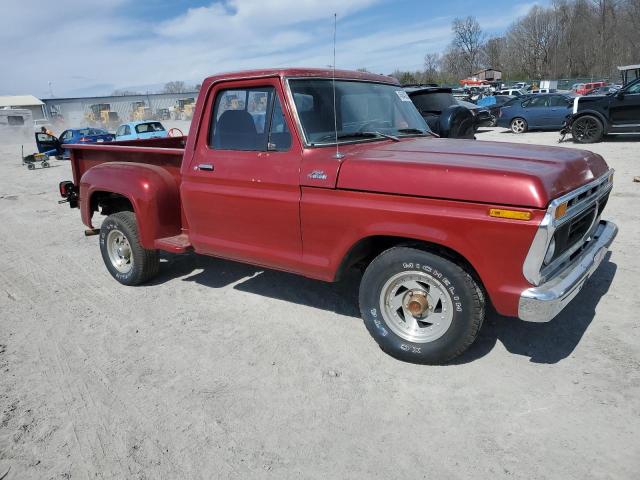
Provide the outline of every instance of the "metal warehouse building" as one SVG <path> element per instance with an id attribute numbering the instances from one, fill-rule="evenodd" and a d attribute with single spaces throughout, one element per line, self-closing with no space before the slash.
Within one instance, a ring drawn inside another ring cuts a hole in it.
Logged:
<path id="1" fill-rule="evenodd" d="M 45 118 L 45 106 L 43 102 L 37 98 L 31 95 L 21 95 L 17 96 L 0 96 L 0 109 L 4 108 L 30 110 L 33 120 L 36 120 Z"/>
<path id="2" fill-rule="evenodd" d="M 130 120 L 136 102 L 143 102 L 146 107 L 150 107 L 154 116 L 160 109 L 171 109 L 178 100 L 188 98 L 197 98 L 198 92 L 187 92 L 183 93 L 145 94 L 114 96 L 104 96 L 69 98 L 57 98 L 43 99 L 47 117 L 51 119 L 61 115 L 69 127 L 80 127 L 86 124 L 86 116 L 90 111 L 92 105 L 103 104 L 110 104 L 110 110 L 117 113 L 120 121 L 125 122 Z"/>

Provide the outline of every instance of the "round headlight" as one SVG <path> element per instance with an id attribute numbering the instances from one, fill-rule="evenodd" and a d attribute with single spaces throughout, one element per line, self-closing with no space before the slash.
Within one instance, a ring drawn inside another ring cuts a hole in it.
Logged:
<path id="1" fill-rule="evenodd" d="M 544 263 L 545 265 L 549 265 L 554 257 L 556 244 L 555 239 L 556 238 L 552 238 L 547 251 L 544 258 Z"/>

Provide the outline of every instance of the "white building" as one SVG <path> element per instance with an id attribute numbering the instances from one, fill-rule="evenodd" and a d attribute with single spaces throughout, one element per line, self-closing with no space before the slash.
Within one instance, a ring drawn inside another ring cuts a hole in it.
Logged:
<path id="1" fill-rule="evenodd" d="M 42 119 L 46 118 L 45 107 L 43 102 L 37 98 L 31 95 L 21 95 L 17 96 L 0 96 L 0 109 L 4 108 L 17 109 L 25 109 L 31 111 L 34 120 Z"/>

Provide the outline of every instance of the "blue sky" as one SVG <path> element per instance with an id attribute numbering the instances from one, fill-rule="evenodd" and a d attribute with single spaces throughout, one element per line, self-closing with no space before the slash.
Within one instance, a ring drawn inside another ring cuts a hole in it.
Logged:
<path id="1" fill-rule="evenodd" d="M 0 94 L 31 94 L 48 97 L 49 81 L 55 96 L 107 94 L 118 88 L 153 90 L 170 80 L 182 80 L 191 84 L 199 83 L 204 76 L 223 71 L 252 68 L 294 66 L 326 66 L 332 62 L 332 12 L 338 12 L 338 30 L 337 67 L 349 69 L 364 67 L 378 73 L 389 73 L 397 68 L 414 70 L 422 68 L 424 54 L 431 52 L 442 52 L 451 39 L 450 24 L 456 16 L 475 15 L 488 34 L 499 34 L 533 5 L 548 2 L 507 1 L 475 2 L 460 0 L 441 2 L 409 0 L 229 0 L 213 2 L 209 0 L 102 0 L 96 3 L 76 0 L 59 0 L 55 2 L 24 0 L 3 6 L 3 26 L 0 31 L 3 48 L 0 52 Z"/>

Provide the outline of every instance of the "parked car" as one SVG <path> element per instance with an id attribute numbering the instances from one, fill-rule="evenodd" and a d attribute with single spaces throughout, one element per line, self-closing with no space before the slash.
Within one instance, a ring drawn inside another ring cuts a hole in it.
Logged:
<path id="1" fill-rule="evenodd" d="M 600 141 L 606 135 L 640 135 L 640 78 L 623 87 L 619 91 L 602 96 L 589 96 L 577 97 L 573 104 L 573 109 L 566 126 L 561 133 L 565 134 L 570 131 L 575 141 L 579 143 L 592 143 Z"/>
<path id="2" fill-rule="evenodd" d="M 539 94 L 529 96 L 522 100 L 511 101 L 502 106 L 497 121 L 497 126 L 508 128 L 514 133 L 523 133 L 529 130 L 537 129 L 544 130 L 560 130 L 564 125 L 567 115 L 570 114 L 573 103 L 573 98 L 567 94 Z"/>
<path id="3" fill-rule="evenodd" d="M 470 110 L 474 117 L 475 130 L 482 127 L 489 127 L 494 125 L 495 119 L 490 112 L 491 111 L 487 108 L 467 101 L 456 99 L 457 103 L 462 106 Z"/>
<path id="4" fill-rule="evenodd" d="M 557 91 L 557 89 L 551 88 L 543 88 L 539 89 L 533 89 L 529 91 L 529 93 L 534 94 L 539 94 L 556 93 Z"/>
<path id="5" fill-rule="evenodd" d="M 513 89 L 502 89 L 495 93 L 498 95 L 514 96 L 517 97 L 522 96 L 527 94 L 528 93 L 520 89 L 516 89 L 512 88 Z"/>
<path id="6" fill-rule="evenodd" d="M 39 153 L 54 152 L 49 154 L 59 159 L 69 159 L 69 150 L 65 148 L 66 145 L 75 144 L 84 144 L 110 142 L 114 140 L 115 136 L 104 130 L 95 128 L 87 127 L 89 128 L 71 129 L 64 130 L 58 138 L 48 135 L 37 138 L 38 149 Z"/>
<path id="7" fill-rule="evenodd" d="M 585 95 L 591 96 L 594 95 L 606 95 L 608 94 L 617 92 L 621 87 L 620 86 L 612 85 L 606 85 L 608 86 L 599 87 L 592 90 Z"/>
<path id="8" fill-rule="evenodd" d="M 522 102 L 523 96 L 519 97 L 515 97 L 506 95 L 494 95 L 485 97 L 477 102 L 478 106 L 480 106 L 488 109 L 490 114 L 493 118 L 493 122 L 490 126 L 497 126 L 497 119 L 499 116 L 501 107 L 516 98 L 520 98 Z"/>
<path id="9" fill-rule="evenodd" d="M 222 74 L 204 80 L 188 138 L 175 137 L 146 140 L 144 145 L 71 145 L 73 181 L 60 182 L 60 195 L 73 207 L 79 207 L 86 234 L 97 234 L 104 264 L 116 281 L 128 286 L 146 282 L 159 273 L 159 251 L 177 253 L 189 251 L 259 265 L 326 281 L 337 281 L 352 267 L 364 270 L 359 290 L 359 306 L 366 328 L 384 351 L 403 360 L 420 363 L 444 363 L 464 352 L 477 336 L 488 305 L 502 315 L 538 322 L 550 321 L 573 299 L 602 261 L 618 230 L 614 224 L 601 219 L 614 177 L 601 155 L 568 148 L 435 138 L 401 86 L 392 77 L 355 72 L 295 68 Z M 268 330 L 262 311 L 249 309 L 241 320 Z M 252 112 L 268 111 L 268 122 L 258 125 Z M 95 214 L 105 215 L 99 230 L 93 226 Z M 125 290 L 118 290 L 124 303 L 128 298 Z M 300 318 L 300 329 L 311 320 Z"/>
<path id="10" fill-rule="evenodd" d="M 603 81 L 598 81 L 600 82 L 590 82 L 582 84 L 576 89 L 576 93 L 579 95 L 586 95 L 593 90 L 597 88 L 606 86 L 608 84 L 607 83 Z"/>
<path id="11" fill-rule="evenodd" d="M 475 114 L 468 108 L 459 104 L 457 99 L 453 96 L 451 88 L 441 87 L 408 87 L 404 89 L 411 100 L 427 123 L 431 131 L 444 138 L 464 138 L 473 139 L 478 126 Z"/>
<path id="12" fill-rule="evenodd" d="M 116 141 L 156 138 L 164 138 L 168 137 L 168 133 L 159 121 L 139 121 L 137 122 L 129 122 L 121 125 L 117 128 L 115 136 Z"/>

